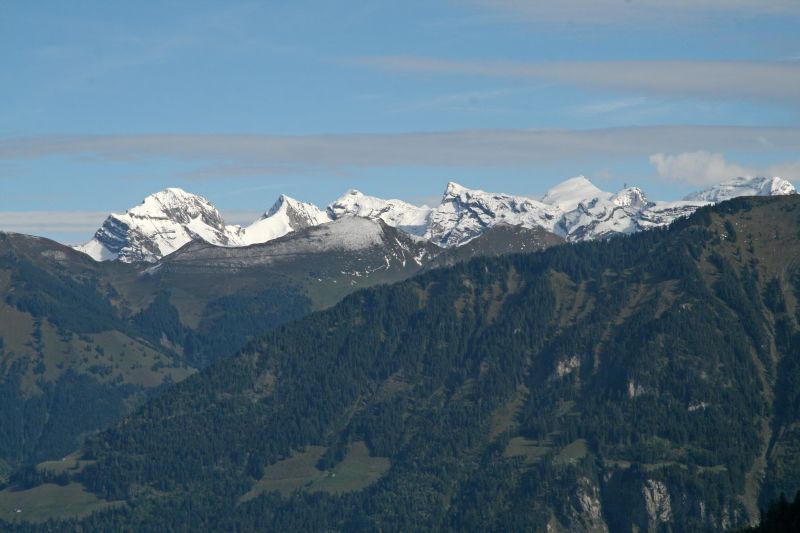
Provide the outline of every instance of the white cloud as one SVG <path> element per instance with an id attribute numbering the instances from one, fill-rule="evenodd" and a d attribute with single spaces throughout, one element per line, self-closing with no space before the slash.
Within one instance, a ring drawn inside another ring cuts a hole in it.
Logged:
<path id="1" fill-rule="evenodd" d="M 786 162 L 770 165 L 766 170 L 765 174 L 769 176 L 779 176 L 791 181 L 796 181 L 800 182 L 800 161 L 792 161 L 790 162 Z"/>
<path id="2" fill-rule="evenodd" d="M 649 159 L 660 177 L 672 181 L 695 185 L 710 185 L 742 176 L 779 176 L 791 181 L 800 178 L 800 162 L 786 162 L 762 168 L 743 166 L 736 163 L 728 163 L 722 153 L 713 153 L 706 151 L 695 151 L 670 155 L 662 153 L 652 154 Z"/>
<path id="3" fill-rule="evenodd" d="M 649 159 L 651 164 L 654 165 L 659 176 L 668 180 L 697 185 L 713 184 L 730 179 L 734 177 L 752 174 L 750 170 L 735 164 L 728 164 L 722 153 L 712 153 L 705 151 L 697 151 L 693 152 L 687 152 L 675 155 L 668 155 L 661 153 L 651 155 Z"/>
<path id="4" fill-rule="evenodd" d="M 386 70 L 431 73 L 435 74 L 527 79 L 651 94 L 664 94 L 710 98 L 757 99 L 796 104 L 800 103 L 800 64 L 788 62 L 726 61 L 567 61 L 545 62 L 471 61 L 459 61 L 428 57 L 408 56 L 370 56 L 357 58 L 356 63 Z"/>

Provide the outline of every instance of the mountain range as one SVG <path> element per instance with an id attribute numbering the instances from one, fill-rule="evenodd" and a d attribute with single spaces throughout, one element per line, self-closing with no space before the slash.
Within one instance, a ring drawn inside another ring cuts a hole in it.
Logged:
<path id="1" fill-rule="evenodd" d="M 800 196 L 737 198 L 702 208 L 668 226 L 617 238 L 548 247 L 543 251 L 459 261 L 449 268 L 421 269 L 412 259 L 434 247 L 384 223 L 350 216 L 244 249 L 194 242 L 152 266 L 93 261 L 72 251 L 61 251 L 84 271 L 133 273 L 118 288 L 129 296 L 149 285 L 170 289 L 171 296 L 149 298 L 130 326 L 125 351 L 141 349 L 131 339 L 175 339 L 175 316 L 190 316 L 189 294 L 200 289 L 229 290 L 293 271 L 279 262 L 319 266 L 321 258 L 347 256 L 415 266 L 417 276 L 351 293 L 332 306 L 279 326 L 250 340 L 238 354 L 220 360 L 167 387 L 117 423 L 87 434 L 74 454 L 13 470 L 0 497 L 0 524 L 11 531 L 180 530 L 254 531 L 533 531 L 609 533 L 728 530 L 753 523 L 767 502 L 800 489 Z M 90 293 L 113 294 L 102 276 L 97 284 L 55 284 L 54 245 L 15 237 L 6 265 L 13 273 L 24 258 L 37 259 L 51 274 L 28 270 L 10 293 L 12 305 L 40 314 L 43 344 L 55 343 L 43 326 L 52 319 L 64 330 L 119 317 Z M 203 320 L 231 316 L 257 324 L 265 305 L 288 296 L 274 293 L 246 300 L 217 300 Z M 464 252 L 488 238 L 498 241 L 541 231 L 501 223 L 466 244 L 437 254 Z M 35 289 L 50 294 L 68 290 L 86 316 L 81 320 L 42 296 L 35 300 Z M 207 330 L 203 343 L 227 335 L 232 321 Z M 107 378 L 130 360 L 116 353 Z M 48 391 L 46 369 L 38 381 Z M 17 380 L 35 385 L 19 370 Z"/>
<path id="2" fill-rule="evenodd" d="M 511 519 L 564 531 L 615 531 L 726 527 L 749 523 L 768 499 L 796 488 L 800 367 L 792 356 L 798 347 L 797 197 L 790 183 L 778 178 L 738 178 L 670 203 L 648 201 L 637 187 L 607 194 L 580 177 L 551 188 L 540 200 L 466 189 L 451 183 L 435 209 L 350 191 L 324 210 L 283 196 L 256 223 L 230 227 L 209 201 L 176 188 L 156 193 L 123 215 L 111 215 L 81 252 L 43 238 L 0 232 L 0 490 L 0 519 L 8 519 L 16 505 L 36 510 L 24 520 L 78 517 L 93 510 L 123 506 L 130 515 L 100 514 L 86 523 L 65 522 L 62 529 L 102 529 L 139 520 L 153 529 L 169 528 L 157 515 L 197 525 L 196 518 L 175 510 L 208 497 L 201 512 L 227 530 L 277 512 L 274 529 L 473 529 L 486 518 L 492 529 L 515 529 Z M 518 510 L 481 518 L 467 510 L 489 490 L 504 502 L 500 507 L 477 502 L 472 508 Z M 389 502 L 411 488 L 423 490 L 430 500 Z M 144 453 L 155 466 L 142 472 L 136 458 Z M 222 440 L 197 437 L 212 426 Z M 527 493 L 539 495 L 533 508 L 526 503 Z M 420 517 L 416 527 L 399 515 Z"/>
<path id="3" fill-rule="evenodd" d="M 241 247 L 268 242 L 305 228 L 323 225 L 347 217 L 360 217 L 378 221 L 443 248 L 461 247 L 496 225 L 501 224 L 548 231 L 569 242 L 603 239 L 616 234 L 627 234 L 655 227 L 664 226 L 705 206 L 740 196 L 768 196 L 794 194 L 796 190 L 792 184 L 780 178 L 740 177 L 689 195 L 679 202 L 649 201 L 640 188 L 632 187 L 613 193 L 602 191 L 582 175 L 565 181 L 549 190 L 539 199 L 469 189 L 452 182 L 448 184 L 439 205 L 435 207 L 416 206 L 401 200 L 386 200 L 350 190 L 325 209 L 282 195 L 264 215 L 248 226 L 227 225 L 219 211 L 206 199 L 177 188 L 170 188 L 150 195 L 139 205 L 122 214 L 111 214 L 88 243 L 75 247 L 97 261 L 116 260 L 124 262 L 155 262 L 173 253 L 189 242 L 197 240 L 219 247 Z"/>
<path id="4" fill-rule="evenodd" d="M 298 217 L 294 202 L 283 197 L 277 210 L 254 227 L 264 232 L 291 232 L 261 244 L 233 247 L 214 246 L 201 239 L 191 240 L 156 263 L 137 260 L 96 261 L 85 254 L 45 238 L 0 232 L 0 401 L 0 481 L 21 464 L 61 456 L 77 448 L 85 436 L 121 418 L 152 395 L 208 365 L 232 355 L 251 340 L 287 322 L 333 305 L 349 294 L 363 288 L 400 281 L 434 267 L 451 265 L 476 257 L 535 251 L 564 241 L 547 231 L 499 224 L 463 246 L 446 249 L 381 221 L 346 215 L 331 222 L 300 227 L 309 221 Z M 191 203 L 197 220 L 212 220 L 204 203 Z M 171 218 L 191 220 L 185 212 L 171 208 Z M 292 224 L 276 226 L 277 213 Z M 162 239 L 162 245 L 175 247 L 175 242 Z"/>

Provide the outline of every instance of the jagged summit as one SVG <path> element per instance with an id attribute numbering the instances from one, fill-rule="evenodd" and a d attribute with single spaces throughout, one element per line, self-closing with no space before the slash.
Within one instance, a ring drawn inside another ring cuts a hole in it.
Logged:
<path id="1" fill-rule="evenodd" d="M 611 196 L 611 201 L 616 205 L 623 207 L 627 207 L 644 208 L 647 204 L 647 198 L 643 191 L 637 187 L 628 187 Z"/>
<path id="2" fill-rule="evenodd" d="M 327 213 L 313 204 L 301 202 L 286 195 L 281 195 L 273 205 L 261 218 L 245 228 L 241 232 L 241 241 L 246 245 L 263 243 L 297 230 L 326 223 L 332 221 Z"/>
<path id="3" fill-rule="evenodd" d="M 209 201 L 201 196 L 189 193 L 179 188 L 168 188 L 148 196 L 138 205 L 121 214 L 111 214 L 88 243 L 75 248 L 98 260 L 108 260 L 119 259 L 126 262 L 155 261 L 173 252 L 191 240 L 200 239 L 219 246 L 240 245 L 237 232 L 238 228 L 226 226 L 221 215 Z"/>
<path id="4" fill-rule="evenodd" d="M 451 181 L 447 183 L 443 197 L 458 196 L 464 193 L 473 192 L 484 192 L 479 190 L 471 190 L 455 182 Z"/>
<path id="5" fill-rule="evenodd" d="M 688 216 L 700 207 L 739 196 L 796 194 L 795 187 L 788 181 L 775 177 L 740 177 L 715 185 L 676 202 L 652 201 L 638 187 L 627 187 L 615 193 L 603 191 L 584 176 L 575 176 L 551 188 L 539 199 L 471 189 L 452 181 L 447 184 L 439 206 L 419 206 L 397 199 L 381 199 L 352 188 L 325 209 L 282 195 L 262 217 L 246 227 L 227 226 L 220 214 L 207 199 L 176 188 L 169 188 L 150 195 L 139 205 L 122 214 L 111 214 L 90 242 L 75 248 L 98 260 L 157 261 L 192 240 L 201 240 L 216 246 L 236 247 L 264 243 L 306 228 L 318 226 L 349 217 L 357 217 L 379 222 L 425 239 L 440 247 L 461 246 L 499 224 L 549 231 L 570 242 L 600 239 L 666 225 L 678 218 Z M 322 232 L 332 238 L 342 233 Z"/>
<path id="6" fill-rule="evenodd" d="M 440 246 L 457 246 L 468 242 L 496 224 L 503 223 L 528 227 L 541 227 L 549 231 L 553 230 L 560 214 L 557 208 L 529 198 L 498 193 L 491 193 L 475 189 L 468 189 L 451 181 L 448 185 L 441 204 L 432 210 L 428 218 L 428 226 L 425 236 Z"/>
<path id="7" fill-rule="evenodd" d="M 294 204 L 300 203 L 300 202 L 286 195 L 281 194 L 275 202 L 264 214 L 261 218 L 265 218 L 273 215 L 282 209 L 286 209 L 289 205 Z"/>
<path id="8" fill-rule="evenodd" d="M 328 206 L 327 211 L 331 219 L 337 219 L 347 216 L 355 216 L 377 220 L 381 220 L 390 226 L 397 227 L 409 233 L 420 235 L 424 234 L 427 223 L 427 219 L 431 209 L 426 206 L 417 206 L 401 200 L 395 199 L 386 200 L 365 194 L 355 189 L 350 189 L 342 196 Z"/>

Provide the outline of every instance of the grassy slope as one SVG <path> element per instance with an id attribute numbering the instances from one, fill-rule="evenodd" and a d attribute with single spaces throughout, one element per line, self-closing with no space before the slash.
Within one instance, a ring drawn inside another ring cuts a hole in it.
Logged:
<path id="1" fill-rule="evenodd" d="M 81 517 L 93 512 L 118 506 L 123 502 L 110 502 L 99 499 L 93 494 L 89 492 L 79 483 L 71 483 L 65 486 L 61 486 L 53 484 L 44 484 L 28 490 L 18 491 L 11 489 L 0 490 L 0 518 L 10 523 L 25 522 L 44 522 L 50 519 L 61 519 Z"/>

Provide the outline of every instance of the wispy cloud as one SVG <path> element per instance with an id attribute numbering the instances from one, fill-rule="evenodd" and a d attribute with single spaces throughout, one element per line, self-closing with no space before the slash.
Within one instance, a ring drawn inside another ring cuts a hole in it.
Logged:
<path id="1" fill-rule="evenodd" d="M 525 20 L 574 24 L 598 24 L 631 25 L 646 22 L 682 21 L 686 23 L 697 23 L 699 19 L 727 16 L 735 16 L 748 17 L 756 15 L 800 15 L 800 3 L 794 0 L 595 0 L 472 0 L 473 4 L 487 9 L 499 14 Z"/>
<path id="2" fill-rule="evenodd" d="M 541 162 L 606 160 L 621 157 L 645 157 L 655 153 L 676 153 L 706 150 L 713 152 L 746 151 L 757 153 L 795 151 L 800 144 L 800 127 L 694 126 L 678 126 L 626 127 L 583 130 L 549 129 L 486 129 L 384 134 L 307 135 L 303 136 L 190 134 L 144 135 L 50 136 L 0 139 L 0 160 L 28 160 L 56 156 L 82 160 L 89 164 L 97 161 L 126 162 L 164 158 L 208 166 L 212 169 L 198 177 L 209 179 L 225 175 L 225 168 L 286 168 L 288 176 L 295 169 L 317 169 L 318 175 L 346 174 L 349 170 L 362 168 L 438 166 L 443 167 L 485 166 L 490 167 L 519 167 Z"/>
<path id="3" fill-rule="evenodd" d="M 384 70 L 517 79 L 527 79 L 650 94 L 665 94 L 711 98 L 755 99 L 800 104 L 800 64 L 789 62 L 721 61 L 583 61 L 536 62 L 532 63 L 500 61 L 460 61 L 428 57 L 406 56 L 368 56 L 354 59 L 357 64 Z"/>
<path id="4" fill-rule="evenodd" d="M 651 155 L 649 159 L 660 177 L 672 181 L 695 185 L 709 185 L 740 176 L 779 176 L 789 180 L 800 180 L 800 161 L 780 163 L 761 168 L 741 165 L 736 163 L 726 161 L 724 154 L 705 151 L 700 151 L 686 152 L 672 155 L 661 153 Z"/>
<path id="5" fill-rule="evenodd" d="M 796 104 L 800 103 L 800 64 L 751 61 L 566 61 L 531 63 L 504 61 L 459 61 L 430 57 L 406 56 L 369 56 L 355 59 L 357 63 L 370 67 L 394 71 L 418 72 L 448 75 L 480 76 L 502 78 L 517 78 L 652 94 L 665 94 L 714 98 L 750 98 Z"/>
<path id="6" fill-rule="evenodd" d="M 258 30 L 257 26 L 248 23 L 258 8 L 257 4 L 247 2 L 206 10 L 186 10 L 180 17 L 160 19 L 144 30 L 133 30 L 129 23 L 103 17 L 77 16 L 66 20 L 66 26 L 76 35 L 70 40 L 56 41 L 32 50 L 31 60 L 35 63 L 42 62 L 70 65 L 60 79 L 53 80 L 56 86 L 63 89 L 75 89 L 118 71 L 168 64 L 187 54 L 212 51 L 222 51 L 236 53 L 256 49 L 264 49 L 270 43 L 268 36 Z M 78 45 L 87 34 L 95 41 L 101 41 L 104 46 Z"/>
<path id="7" fill-rule="evenodd" d="M 312 174 L 321 170 L 302 167 L 295 165 L 255 165 L 237 164 L 215 164 L 207 165 L 197 168 L 179 172 L 176 177 L 192 181 L 202 181 L 222 178 L 245 177 L 284 176 L 286 175 Z"/>
<path id="8" fill-rule="evenodd" d="M 47 235 L 60 241 L 65 241 L 77 243 L 86 241 L 101 225 L 110 213 L 95 211 L 49 211 L 33 210 L 31 211 L 0 211 L 0 231 L 37 235 Z M 242 210 L 227 210 L 222 213 L 226 223 L 244 225 L 251 223 L 263 215 L 263 211 Z"/>
<path id="9" fill-rule="evenodd" d="M 53 233 L 57 234 L 62 233 L 67 234 L 92 232 L 98 228 L 109 214 L 105 212 L 89 211 L 0 211 L 0 231 L 4 231 L 31 234 Z"/>
<path id="10" fill-rule="evenodd" d="M 470 91 L 461 91 L 442 94 L 400 107 L 397 112 L 417 111 L 429 109 L 449 111 L 499 110 L 495 107 L 486 107 L 499 100 L 511 96 L 530 91 L 530 87 L 523 88 L 504 88 Z"/>
<path id="11" fill-rule="evenodd" d="M 246 211 L 224 211 L 222 214 L 226 223 L 230 225 L 248 225 L 261 217 L 264 213 L 264 211 L 255 211 L 250 210 Z"/>
<path id="12" fill-rule="evenodd" d="M 627 98 L 594 102 L 577 107 L 573 110 L 579 114 L 598 115 L 619 112 L 641 107 L 652 103 L 649 99 L 642 97 Z"/>

